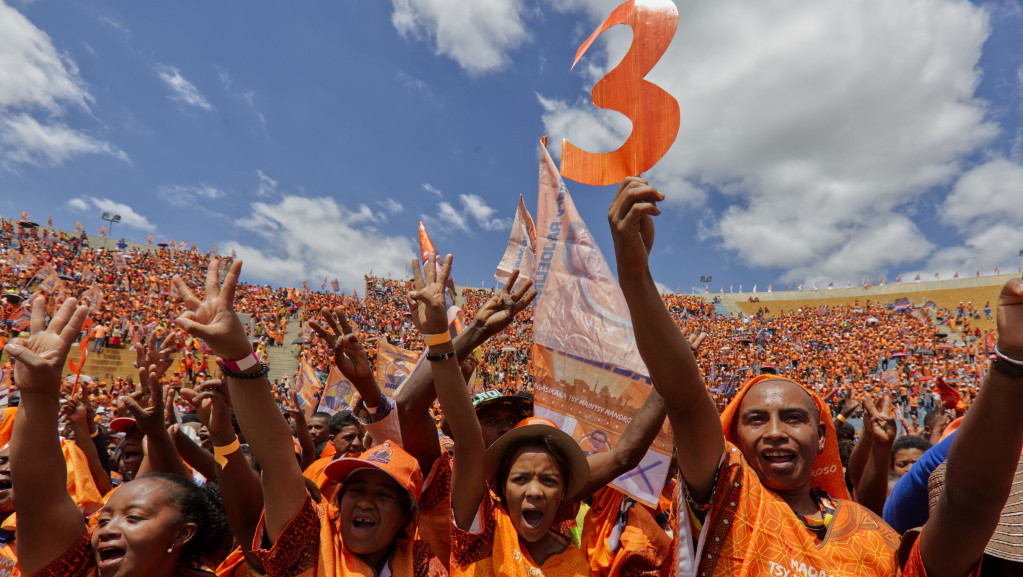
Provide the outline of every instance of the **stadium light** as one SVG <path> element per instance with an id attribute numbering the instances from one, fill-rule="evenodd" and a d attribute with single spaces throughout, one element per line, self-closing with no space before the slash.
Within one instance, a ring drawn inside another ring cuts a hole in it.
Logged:
<path id="1" fill-rule="evenodd" d="M 108 237 L 112 236 L 112 224 L 121 222 L 121 215 L 117 214 L 110 215 L 111 213 L 104 211 L 101 216 L 101 219 L 109 223 Z M 104 242 L 104 248 L 106 249 L 107 244 L 106 243 L 107 239 L 105 237 Z"/>

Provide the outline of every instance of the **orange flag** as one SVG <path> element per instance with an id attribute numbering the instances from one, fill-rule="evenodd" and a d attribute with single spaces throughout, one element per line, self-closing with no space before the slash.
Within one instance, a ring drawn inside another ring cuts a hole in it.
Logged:
<path id="1" fill-rule="evenodd" d="M 949 409 L 955 408 L 957 404 L 961 401 L 961 393 L 957 390 L 945 382 L 943 378 L 938 377 L 936 381 L 937 386 L 931 391 L 939 394 L 945 407 Z"/>
<path id="2" fill-rule="evenodd" d="M 427 233 L 424 225 L 422 221 L 419 221 L 419 236 L 421 256 L 421 262 L 423 263 L 427 262 L 428 256 L 432 253 L 439 254 Z"/>
<path id="3" fill-rule="evenodd" d="M 586 184 L 599 186 L 617 183 L 629 176 L 635 176 L 653 167 L 669 149 L 677 137 L 680 124 L 680 111 L 678 103 L 667 91 L 644 79 L 670 45 L 677 28 L 678 14 L 676 7 L 670 0 L 628 0 L 615 9 L 577 51 L 573 68 L 597 37 L 617 24 L 625 24 L 633 28 L 633 43 L 619 65 L 597 82 L 592 91 L 592 102 L 599 108 L 620 112 L 632 121 L 632 133 L 619 149 L 606 153 L 591 153 L 585 151 L 563 140 L 561 173 L 564 177 Z"/>

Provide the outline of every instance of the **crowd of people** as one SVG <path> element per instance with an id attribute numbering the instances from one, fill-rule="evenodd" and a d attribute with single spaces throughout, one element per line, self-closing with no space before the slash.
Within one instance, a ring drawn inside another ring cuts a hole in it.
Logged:
<path id="1" fill-rule="evenodd" d="M 240 283 L 241 261 L 171 247 L 91 248 L 86 237 L 4 221 L 0 233 L 4 297 L 2 374 L 8 405 L 0 419 L 0 570 L 47 576 L 578 575 L 1023 575 L 1023 541 L 1001 513 L 1010 497 L 1023 437 L 1016 409 L 1023 397 L 1023 281 L 1007 283 L 997 301 L 997 334 L 977 335 L 966 322 L 980 311 L 932 311 L 866 302 L 769 314 L 727 315 L 699 296 L 661 295 L 646 262 L 656 205 L 664 196 L 640 178 L 623 181 L 609 213 L 620 282 L 653 389 L 614 446 L 586 450 L 553 422 L 533 415 L 531 283 L 496 290 L 464 289 L 453 316 L 452 258 L 414 262 L 412 281 L 367 276 L 363 295 Z M 329 413 L 297 395 L 298 375 L 270 384 L 267 349 L 294 343 L 295 356 L 325 384 L 333 368 L 356 390 L 348 406 Z M 659 503 L 638 502 L 609 483 L 638 466 L 667 418 L 675 440 L 675 457 Z M 134 347 L 136 372 L 107 382 L 74 376 L 68 353 L 84 342 L 95 356 L 108 347 Z M 394 396 L 375 379 L 379 346 L 384 342 L 424 356 Z M 300 334 L 285 334 L 290 320 L 299 320 Z"/>

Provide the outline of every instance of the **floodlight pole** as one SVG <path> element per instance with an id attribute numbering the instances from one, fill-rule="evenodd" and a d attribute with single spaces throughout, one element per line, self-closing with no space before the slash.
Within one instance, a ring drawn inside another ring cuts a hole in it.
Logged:
<path id="1" fill-rule="evenodd" d="M 112 225 L 117 222 L 120 222 L 121 218 L 121 215 L 117 214 L 112 215 L 108 212 L 102 212 L 101 219 L 109 223 L 108 234 L 106 238 L 104 238 L 104 249 L 108 248 L 107 247 L 107 239 L 112 237 Z"/>

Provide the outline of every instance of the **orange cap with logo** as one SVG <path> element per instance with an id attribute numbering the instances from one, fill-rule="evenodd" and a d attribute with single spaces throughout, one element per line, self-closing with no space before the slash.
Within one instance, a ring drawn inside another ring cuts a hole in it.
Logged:
<path id="1" fill-rule="evenodd" d="M 385 472 L 410 494 L 415 502 L 418 503 L 422 490 L 424 480 L 418 461 L 398 446 L 392 444 L 389 440 L 356 457 L 347 457 L 335 460 L 326 466 L 324 473 L 330 479 L 338 483 L 344 483 L 354 472 L 364 469 L 375 469 Z"/>

